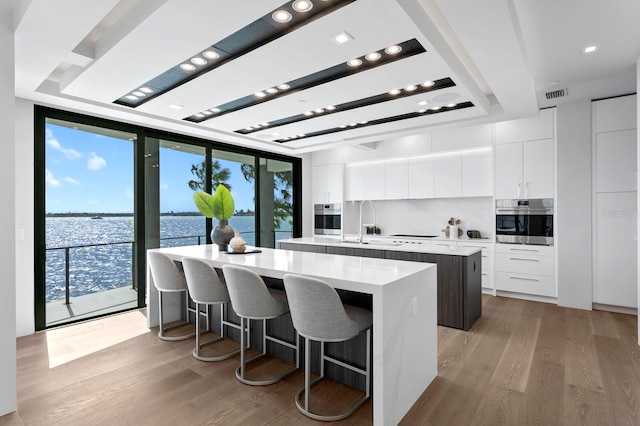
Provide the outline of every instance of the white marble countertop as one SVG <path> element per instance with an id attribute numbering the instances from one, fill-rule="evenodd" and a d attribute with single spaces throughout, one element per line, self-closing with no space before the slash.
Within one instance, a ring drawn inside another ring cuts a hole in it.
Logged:
<path id="1" fill-rule="evenodd" d="M 280 279 L 287 273 L 301 274 L 328 280 L 337 288 L 348 290 L 370 293 L 376 292 L 375 287 L 385 286 L 434 266 L 433 264 L 382 259 L 353 257 L 265 248 L 259 248 L 260 253 L 229 254 L 225 252 L 219 252 L 216 245 L 201 245 L 197 246 L 174 247 L 151 250 L 161 252 L 170 256 L 173 260 L 180 261 L 182 257 L 194 257 L 206 260 L 215 267 L 221 268 L 224 264 L 231 264 L 249 267 L 262 275 Z M 255 247 L 247 247 L 247 251 L 255 249 Z"/>
<path id="2" fill-rule="evenodd" d="M 373 250 L 383 250 L 405 252 L 439 254 L 445 255 L 468 256 L 478 252 L 482 249 L 481 248 L 471 247 L 459 247 L 456 245 L 447 245 L 443 242 L 469 242 L 476 241 L 480 242 L 484 240 L 463 240 L 435 239 L 431 238 L 427 239 L 423 239 L 423 244 L 410 244 L 394 243 L 393 239 L 406 239 L 399 237 L 365 236 L 362 244 L 358 243 L 356 236 L 345 235 L 343 238 L 326 236 L 320 237 L 306 237 L 281 240 L 281 242 L 288 243 L 327 246 L 359 248 Z M 429 243 L 433 240 L 433 244 Z"/>

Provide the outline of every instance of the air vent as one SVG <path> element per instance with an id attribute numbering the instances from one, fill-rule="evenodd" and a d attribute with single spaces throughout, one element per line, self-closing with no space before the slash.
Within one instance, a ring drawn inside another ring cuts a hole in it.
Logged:
<path id="1" fill-rule="evenodd" d="M 547 100 L 553 99 L 566 96 L 568 95 L 568 88 L 564 88 L 558 90 L 547 92 L 545 94 Z"/>

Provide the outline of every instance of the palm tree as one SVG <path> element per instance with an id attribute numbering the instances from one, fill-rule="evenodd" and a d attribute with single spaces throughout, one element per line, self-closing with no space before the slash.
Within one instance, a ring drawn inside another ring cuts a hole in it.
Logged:
<path id="1" fill-rule="evenodd" d="M 212 163 L 212 179 L 211 181 L 212 191 L 216 190 L 218 184 L 224 184 L 231 191 L 231 186 L 228 182 L 231 176 L 231 170 L 228 168 L 223 168 L 218 160 L 214 160 Z M 205 161 L 204 161 L 198 165 L 192 165 L 191 172 L 195 175 L 196 179 L 188 182 L 190 188 L 195 191 L 205 191 L 205 186 L 206 176 Z"/>

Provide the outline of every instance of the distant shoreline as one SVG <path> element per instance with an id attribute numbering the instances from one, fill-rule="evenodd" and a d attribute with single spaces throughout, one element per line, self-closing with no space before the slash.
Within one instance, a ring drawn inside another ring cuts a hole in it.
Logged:
<path id="1" fill-rule="evenodd" d="M 133 217 L 133 213 L 74 213 L 68 212 L 70 213 L 48 213 L 44 216 L 49 217 L 86 217 L 90 218 L 95 217 Z M 201 216 L 200 212 L 165 212 L 160 214 L 160 216 Z M 248 212 L 239 212 L 234 214 L 234 216 L 253 216 L 256 214 L 250 211 Z"/>

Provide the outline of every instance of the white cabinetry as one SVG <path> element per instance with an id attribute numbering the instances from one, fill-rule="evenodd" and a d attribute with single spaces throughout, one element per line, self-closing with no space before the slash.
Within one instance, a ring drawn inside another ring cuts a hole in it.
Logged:
<path id="1" fill-rule="evenodd" d="M 496 290 L 550 297 L 556 297 L 556 289 L 554 269 L 554 248 L 545 246 L 518 245 L 510 244 L 496 244 L 495 253 L 495 269 L 496 273 L 495 280 Z"/>
<path id="2" fill-rule="evenodd" d="M 489 147 L 484 149 L 462 151 L 462 197 L 487 196 L 492 196 L 492 179 L 493 175 L 492 158 L 492 152 Z"/>
<path id="3" fill-rule="evenodd" d="M 433 160 L 432 156 L 421 156 L 423 157 L 408 158 L 408 198 L 414 199 L 434 198 L 433 169 Z"/>
<path id="4" fill-rule="evenodd" d="M 495 123 L 495 144 L 500 144 L 538 140 L 547 139 L 552 139 L 554 136 L 554 109 L 546 109 L 540 111 L 539 116 L 501 122 Z"/>
<path id="5" fill-rule="evenodd" d="M 343 203 L 343 182 L 344 166 L 341 164 L 331 164 L 327 165 L 313 166 L 313 204 L 339 203 Z"/>
<path id="6" fill-rule="evenodd" d="M 374 200 L 380 200 L 385 199 L 385 168 L 383 162 L 374 162 L 370 163 L 364 163 L 350 164 L 345 167 L 345 200 L 354 201 L 367 199 Z"/>
<path id="7" fill-rule="evenodd" d="M 554 139 L 547 139 L 525 142 L 519 142 L 501 145 L 497 145 L 495 149 L 495 199 L 532 198 L 553 198 L 554 194 Z"/>
<path id="8" fill-rule="evenodd" d="M 456 243 L 458 247 L 468 247 L 479 248 L 481 249 L 482 263 L 482 286 L 483 290 L 493 291 L 494 285 L 493 273 L 494 267 L 494 243 L 489 241 L 483 242 L 460 241 Z"/>
<path id="9" fill-rule="evenodd" d="M 636 130 L 624 130 L 622 131 L 599 133 L 596 136 L 596 192 L 608 192 L 637 191 L 636 143 Z"/>
<path id="10" fill-rule="evenodd" d="M 434 197 L 438 198 L 457 197 L 462 197 L 462 170 L 461 151 L 452 152 L 437 154 L 433 156 L 433 169 L 434 175 L 433 179 L 434 185 Z"/>
<path id="11" fill-rule="evenodd" d="M 385 188 L 385 199 L 390 200 L 401 199 L 405 199 L 409 198 L 408 164 L 408 159 L 404 158 L 390 160 L 384 163 Z"/>

